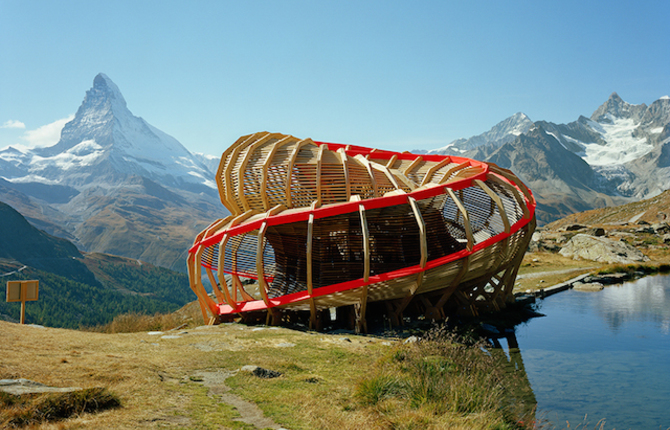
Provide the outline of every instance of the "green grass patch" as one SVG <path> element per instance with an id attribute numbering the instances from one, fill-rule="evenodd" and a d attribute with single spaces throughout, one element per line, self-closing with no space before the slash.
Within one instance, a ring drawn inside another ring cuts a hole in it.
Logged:
<path id="1" fill-rule="evenodd" d="M 0 391 L 0 427 L 5 428 L 19 427 L 38 424 L 44 422 L 59 421 L 83 413 L 91 413 L 121 406 L 121 401 L 116 395 L 103 388 L 90 388 L 66 393 L 55 393 L 35 394 L 15 396 Z"/>
<path id="2" fill-rule="evenodd" d="M 225 428 L 249 430 L 257 428 L 255 426 L 239 421 L 234 420 L 241 417 L 238 411 L 231 405 L 224 403 L 216 396 L 212 396 L 208 395 L 209 389 L 200 384 L 190 382 L 179 385 L 179 390 L 191 399 L 186 408 L 193 423 L 198 424 L 188 428 L 207 429 L 217 429 Z"/>
<path id="3" fill-rule="evenodd" d="M 596 274 L 602 275 L 620 273 L 632 274 L 638 272 L 644 273 L 646 275 L 658 273 L 670 273 L 670 264 L 662 264 L 658 265 L 652 264 L 630 264 L 626 265 L 622 264 L 614 264 L 616 265 L 609 266 L 599 270 Z"/>
<path id="4" fill-rule="evenodd" d="M 379 361 L 377 368 L 371 375 L 361 380 L 356 386 L 355 396 L 362 406 L 376 412 L 380 419 L 389 420 L 389 428 L 424 428 L 432 426 L 441 427 L 443 417 L 488 416 L 489 428 L 524 428 L 522 421 L 533 422 L 525 415 L 534 408 L 534 397 L 529 399 L 530 404 L 524 405 L 524 397 L 518 393 L 518 387 L 523 386 L 516 380 L 519 375 L 509 371 L 507 361 L 487 351 L 482 343 L 469 343 L 443 329 L 435 329 L 419 342 L 402 345 Z"/>

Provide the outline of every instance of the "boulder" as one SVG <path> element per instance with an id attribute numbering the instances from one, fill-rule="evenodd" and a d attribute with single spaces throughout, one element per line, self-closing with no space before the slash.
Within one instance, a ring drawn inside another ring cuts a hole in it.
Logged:
<path id="1" fill-rule="evenodd" d="M 578 224 L 572 224 L 565 227 L 566 232 L 567 231 L 576 231 L 587 228 L 586 226 Z"/>
<path id="2" fill-rule="evenodd" d="M 605 236 L 605 231 L 603 228 L 599 227 L 595 228 L 590 228 L 583 233 L 598 237 Z"/>
<path id="3" fill-rule="evenodd" d="M 603 284 L 597 283 L 598 282 L 591 283 L 587 283 L 577 282 L 573 284 L 573 289 L 577 291 L 590 292 L 595 292 L 603 290 L 604 288 Z"/>
<path id="4" fill-rule="evenodd" d="M 640 251 L 624 242 L 611 240 L 604 237 L 597 237 L 584 234 L 576 234 L 559 252 L 561 255 L 575 259 L 583 259 L 607 263 L 632 264 L 639 262 L 649 261 L 649 258 L 644 255 Z"/>
<path id="5" fill-rule="evenodd" d="M 652 227 L 656 234 L 662 235 L 670 233 L 670 226 L 666 223 L 665 222 L 661 223 L 653 224 Z"/>

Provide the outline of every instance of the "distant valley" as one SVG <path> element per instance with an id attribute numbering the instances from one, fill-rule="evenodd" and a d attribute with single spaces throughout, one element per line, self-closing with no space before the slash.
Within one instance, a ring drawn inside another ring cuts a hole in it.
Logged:
<path id="1" fill-rule="evenodd" d="M 96 253 L 82 254 L 70 241 L 55 237 L 37 229 L 10 206 L 0 202 L 0 282 L 4 286 L 7 281 L 35 279 L 40 281 L 39 300 L 26 305 L 27 322 L 55 327 L 77 328 L 104 324 L 110 322 L 118 314 L 132 312 L 142 313 L 171 312 L 193 300 L 193 294 L 189 287 L 186 275 L 128 258 Z M 7 303 L 3 300 L 0 304 L 0 320 L 18 321 L 20 306 L 16 303 Z"/>

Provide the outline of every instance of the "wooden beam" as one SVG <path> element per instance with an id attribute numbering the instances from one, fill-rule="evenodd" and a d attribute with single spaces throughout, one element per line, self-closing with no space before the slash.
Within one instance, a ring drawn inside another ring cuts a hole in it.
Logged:
<path id="1" fill-rule="evenodd" d="M 259 146 L 266 144 L 268 141 L 282 135 L 275 133 L 271 133 L 259 139 L 250 145 L 246 151 L 244 156 L 236 173 L 238 176 L 238 190 L 237 194 L 242 203 L 244 211 L 251 209 L 248 202 L 246 194 L 244 190 L 245 180 L 245 174 L 249 160 Z"/>
<path id="2" fill-rule="evenodd" d="M 322 195 L 322 186 L 321 181 L 323 156 L 324 152 L 327 148 L 327 144 L 321 144 L 319 148 L 317 155 L 316 181 L 316 188 L 317 206 L 321 206 L 322 200 L 323 200 Z"/>
<path id="3" fill-rule="evenodd" d="M 397 154 L 393 154 L 391 158 L 389 160 L 386 165 L 387 168 L 392 169 L 393 167 L 393 165 L 396 161 L 398 157 Z"/>
<path id="4" fill-rule="evenodd" d="M 264 208 L 266 211 L 270 209 L 270 204 L 269 199 L 267 193 L 267 187 L 269 172 L 270 167 L 273 159 L 278 149 L 294 140 L 298 139 L 289 135 L 278 141 L 273 144 L 271 150 L 267 155 L 262 168 L 261 191 L 261 197 L 263 202 Z"/>
<path id="5" fill-rule="evenodd" d="M 417 156 L 404 170 L 402 173 L 406 176 L 412 172 L 417 166 L 423 162 L 423 157 L 421 156 Z"/>
<path id="6" fill-rule="evenodd" d="M 425 268 L 427 262 L 428 256 L 427 244 L 426 227 L 425 223 L 417 203 L 415 199 L 412 196 L 408 197 L 408 201 L 412 209 L 414 216 L 419 227 L 420 235 L 420 250 L 421 254 L 420 265 L 422 269 Z"/>
<path id="7" fill-rule="evenodd" d="M 270 304 L 267 292 L 268 292 L 268 287 L 267 283 L 265 279 L 264 268 L 263 256 L 264 248 L 264 238 L 267 227 L 267 223 L 268 222 L 264 221 L 261 226 L 258 233 L 257 241 L 256 264 L 256 272 L 259 286 L 259 290 L 262 298 L 267 308 L 269 308 Z"/>
<path id="8" fill-rule="evenodd" d="M 228 235 L 225 233 L 222 239 L 219 244 L 218 267 L 217 273 L 224 296 L 226 303 L 234 309 L 238 308 L 237 302 L 232 299 L 225 277 L 224 266 L 225 268 L 225 248 L 228 241 Z M 231 281 L 231 287 L 235 287 L 231 279 Z"/>
<path id="9" fill-rule="evenodd" d="M 450 157 L 446 157 L 446 158 L 429 168 L 429 169 L 424 176 L 419 186 L 423 186 L 429 183 L 431 178 L 435 173 L 435 172 L 451 162 L 451 161 Z"/>
<path id="10" fill-rule="evenodd" d="M 312 275 L 313 277 L 312 258 L 313 234 L 314 215 L 313 214 L 314 209 L 318 206 L 316 201 L 312 203 L 309 216 L 308 223 L 306 251 L 307 287 L 308 295 L 311 299 L 313 290 L 313 282 Z"/>
<path id="11" fill-rule="evenodd" d="M 226 198 L 228 203 L 231 207 L 229 209 L 234 216 L 243 212 L 244 212 L 243 208 L 239 207 L 233 194 L 234 187 L 232 185 L 232 175 L 235 165 L 235 161 L 240 152 L 247 147 L 253 142 L 269 134 L 268 132 L 264 132 L 260 133 L 256 133 L 252 135 L 240 145 L 235 147 L 231 154 L 230 161 L 225 168 L 224 176 L 226 180 Z"/>
<path id="12" fill-rule="evenodd" d="M 441 179 L 438 183 L 440 184 L 444 183 L 449 180 L 450 177 L 456 172 L 471 166 L 470 161 L 466 161 L 466 162 L 461 163 L 447 170 L 443 175 Z"/>
<path id="13" fill-rule="evenodd" d="M 286 209 L 284 205 L 277 205 L 266 212 L 266 219 L 262 224 L 259 230 L 257 238 L 256 269 L 259 287 L 259 290 L 266 307 L 270 308 L 270 304 L 268 294 L 269 287 L 265 278 L 263 257 L 265 241 L 265 234 L 267 230 L 267 219 Z"/>
<path id="14" fill-rule="evenodd" d="M 358 333 L 367 333 L 366 310 L 367 306 L 368 292 L 368 285 L 361 286 L 361 297 L 358 306 L 354 306 L 357 311 L 355 331 Z"/>
<path id="15" fill-rule="evenodd" d="M 227 202 L 226 184 L 230 185 L 228 182 L 224 183 L 226 166 L 227 168 L 226 161 L 229 154 L 234 151 L 237 146 L 244 145 L 244 142 L 250 139 L 253 139 L 257 133 L 240 137 L 235 143 L 226 149 L 223 153 L 217 170 L 215 179 L 216 179 L 220 199 L 223 205 L 232 213 L 237 213 L 236 206 L 232 206 Z"/>
<path id="16" fill-rule="evenodd" d="M 370 269 L 370 241 L 368 225 L 366 217 L 365 208 L 363 204 L 359 204 L 359 213 L 361 224 L 361 228 L 363 239 L 364 261 L 364 269 L 363 278 L 366 283 L 369 281 Z"/>
<path id="17" fill-rule="evenodd" d="M 289 158 L 287 166 L 287 174 L 285 186 L 286 206 L 288 208 L 292 208 L 292 199 L 291 190 L 293 170 L 294 165 L 299 152 L 302 147 L 308 144 L 314 144 L 311 139 L 305 139 L 298 142 L 294 148 Z"/>
<path id="18" fill-rule="evenodd" d="M 346 196 L 347 202 L 351 197 L 351 186 L 349 174 L 348 156 L 343 148 L 339 148 L 337 152 L 341 161 L 344 175 L 345 182 Z"/>
<path id="19" fill-rule="evenodd" d="M 209 319 L 207 307 L 204 298 L 202 298 L 199 290 L 196 286 L 194 281 L 195 275 L 195 255 L 189 252 L 187 259 L 187 269 L 189 277 L 189 286 L 196 295 L 198 299 L 198 302 L 200 307 L 204 322 L 207 323 Z"/>
<path id="20" fill-rule="evenodd" d="M 463 224 L 466 233 L 467 243 L 466 248 L 468 251 L 472 251 L 474 244 L 474 240 L 471 226 L 468 213 L 460 199 L 456 195 L 452 189 L 446 186 L 445 189 L 456 205 L 464 219 Z"/>
<path id="21" fill-rule="evenodd" d="M 502 201 L 499 196 L 488 187 L 482 180 L 476 179 L 474 182 L 484 191 L 489 195 L 489 196 L 495 203 L 498 208 L 500 216 L 504 226 L 504 231 L 509 234 L 511 226 L 504 207 Z"/>
<path id="22" fill-rule="evenodd" d="M 513 183 L 519 188 L 526 198 L 528 202 L 533 202 L 535 201 L 530 191 L 523 182 L 510 171 L 506 169 L 501 168 L 494 164 L 488 162 L 489 170 L 504 177 Z"/>
<path id="23" fill-rule="evenodd" d="M 519 191 L 515 186 L 508 182 L 503 180 L 495 174 L 487 173 L 487 179 L 497 183 L 505 188 L 511 192 L 517 203 L 523 211 L 523 218 L 527 220 L 530 216 L 530 212 L 527 205 Z"/>

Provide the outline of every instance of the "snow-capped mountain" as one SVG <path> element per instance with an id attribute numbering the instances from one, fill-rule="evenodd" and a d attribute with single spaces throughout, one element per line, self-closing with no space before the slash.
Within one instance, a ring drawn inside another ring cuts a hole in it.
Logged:
<path id="1" fill-rule="evenodd" d="M 488 131 L 479 135 L 473 136 L 467 139 L 462 138 L 455 140 L 443 147 L 426 151 L 428 154 L 438 154 L 459 155 L 481 146 L 488 145 L 498 147 L 508 142 L 513 140 L 520 135 L 527 132 L 534 124 L 524 113 L 519 112 L 497 124 Z"/>
<path id="2" fill-rule="evenodd" d="M 152 126 L 140 117 L 135 117 L 127 107 L 126 102 L 118 88 L 107 76 L 101 73 L 95 77 L 92 88 L 88 91 L 73 120 L 66 124 L 56 145 L 46 148 L 38 148 L 24 152 L 10 147 L 0 152 L 0 176 L 11 182 L 36 182 L 83 187 L 91 185 L 100 176 L 113 176 L 136 175 L 148 178 L 161 184 L 187 190 L 214 193 L 216 188 L 211 171 L 175 139 Z"/>
<path id="3" fill-rule="evenodd" d="M 614 92 L 589 118 L 581 116 L 575 121 L 567 124 L 557 124 L 545 121 L 532 122 L 522 114 L 517 114 L 500 123 L 487 132 L 469 139 L 459 139 L 442 148 L 428 151 L 469 157 L 493 162 L 505 168 L 510 168 L 531 186 L 539 202 L 538 218 L 544 223 L 573 212 L 652 197 L 670 188 L 670 97 L 662 97 L 649 106 L 628 104 Z"/>
<path id="4" fill-rule="evenodd" d="M 83 250 L 109 253 L 139 259 L 178 270 L 185 270 L 185 254 L 194 237 L 214 219 L 228 215 L 219 200 L 212 170 L 207 166 L 215 164 L 211 157 L 193 155 L 175 139 L 132 114 L 118 87 L 105 74 L 98 74 L 95 78 L 75 116 L 62 129 L 60 139 L 55 145 L 46 148 L 22 149 L 8 147 L 0 151 L 0 200 L 11 205 L 35 225 L 52 234 L 70 239 Z"/>

